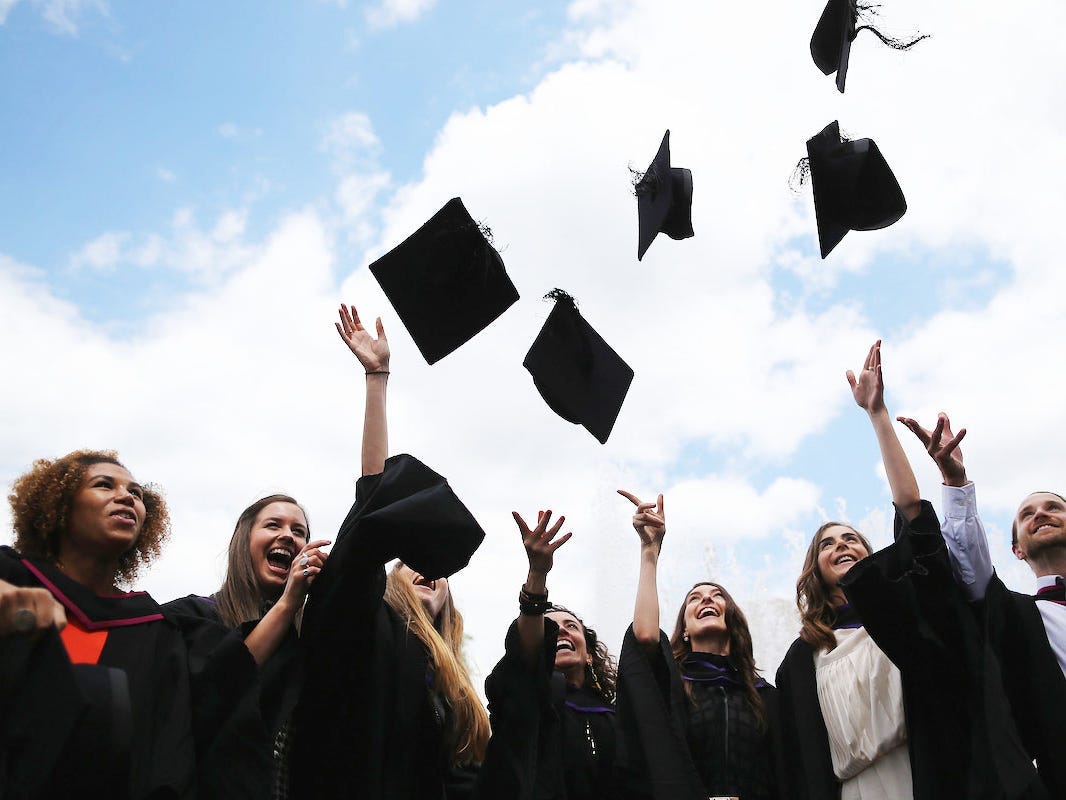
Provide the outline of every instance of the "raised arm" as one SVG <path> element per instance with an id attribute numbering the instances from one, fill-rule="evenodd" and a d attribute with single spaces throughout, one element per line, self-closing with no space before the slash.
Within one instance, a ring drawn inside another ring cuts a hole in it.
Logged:
<path id="1" fill-rule="evenodd" d="M 657 563 L 666 529 L 663 495 L 659 494 L 656 503 L 642 502 L 634 495 L 621 489 L 617 492 L 637 507 L 631 522 L 640 539 L 640 565 L 633 621 L 633 635 L 645 649 L 652 650 L 659 647 L 660 631 L 660 619 L 657 589 Z"/>
<path id="2" fill-rule="evenodd" d="M 994 571 L 982 522 L 977 512 L 975 487 L 968 479 L 959 445 L 966 434 L 965 427 L 954 434 L 947 414 L 941 411 L 933 430 L 924 429 L 914 418 L 897 417 L 922 443 L 940 470 L 943 482 L 943 508 L 944 518 L 941 527 L 955 578 L 969 600 L 975 601 L 983 598 Z"/>
<path id="3" fill-rule="evenodd" d="M 377 339 L 370 335 L 363 327 L 355 306 L 349 308 L 343 304 L 339 308 L 340 323 L 335 323 L 338 334 L 363 366 L 366 374 L 366 394 L 362 443 L 361 470 L 363 475 L 377 474 L 383 472 L 385 460 L 388 456 L 388 443 L 386 401 L 387 380 L 390 373 L 390 350 L 380 317 L 376 321 Z"/>
<path id="4" fill-rule="evenodd" d="M 512 513 L 521 534 L 529 565 L 527 577 L 520 593 L 520 613 L 517 624 L 524 660 L 531 666 L 535 664 L 543 646 L 544 634 L 544 614 L 548 608 L 546 578 L 553 565 L 554 553 L 572 537 L 571 531 L 555 538 L 565 520 L 565 516 L 560 516 L 553 526 L 549 527 L 552 511 L 538 511 L 538 524 L 532 531 L 517 511 Z"/>
<path id="5" fill-rule="evenodd" d="M 858 377 L 849 369 L 846 374 L 856 403 L 867 412 L 876 435 L 891 491 L 893 502 L 903 516 L 909 521 L 917 517 L 921 508 L 921 499 L 917 483 L 908 460 L 893 427 L 891 418 L 884 403 L 884 388 L 882 375 L 880 349 L 881 341 L 877 340 L 870 349 L 863 368 Z"/>

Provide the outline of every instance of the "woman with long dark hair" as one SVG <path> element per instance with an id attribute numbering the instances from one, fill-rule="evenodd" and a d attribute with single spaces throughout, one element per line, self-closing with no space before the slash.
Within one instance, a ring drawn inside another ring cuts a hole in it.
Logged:
<path id="1" fill-rule="evenodd" d="M 124 590 L 158 556 L 170 530 L 168 510 L 160 492 L 135 480 L 113 452 L 80 450 L 54 460 L 40 460 L 14 483 L 11 496 L 16 548 L 0 547 L 0 786 L 24 797 L 188 798 L 218 790 L 234 797 L 258 795 L 259 763 L 236 756 L 223 732 L 238 727 L 250 738 L 260 732 L 253 710 L 258 691 L 255 663 L 243 640 L 246 631 L 229 633 L 205 622 L 170 616 L 145 593 Z M 209 651 L 199 646 L 205 639 L 215 643 Z"/>
<path id="2" fill-rule="evenodd" d="M 760 677 L 755 665 L 751 636 L 745 616 L 721 584 L 699 581 L 684 597 L 670 639 L 660 630 L 657 582 L 657 566 L 666 527 L 663 495 L 652 504 L 622 490 L 618 491 L 637 507 L 632 522 L 641 542 L 641 560 L 633 622 L 622 645 L 619 688 L 619 713 L 625 738 L 642 763 L 649 782 L 649 793 L 657 800 L 726 796 L 765 800 L 779 797 L 772 738 L 776 714 L 775 690 Z"/>
<path id="3" fill-rule="evenodd" d="M 477 797 L 486 799 L 504 797 L 520 800 L 604 800 L 617 796 L 615 699 L 617 670 L 608 650 L 595 631 L 571 610 L 548 602 L 547 577 L 553 565 L 555 552 L 572 537 L 570 532 L 558 535 L 565 518 L 561 516 L 553 525 L 551 510 L 538 512 L 537 524 L 532 530 L 516 511 L 513 515 L 520 531 L 530 568 L 519 594 L 519 615 L 505 637 L 505 654 L 485 682 L 493 734 L 479 779 Z"/>
<path id="4" fill-rule="evenodd" d="M 358 481 L 355 502 L 311 591 L 301 633 L 307 676 L 294 716 L 293 748 L 289 768 L 289 791 L 293 797 L 319 799 L 356 796 L 378 800 L 467 797 L 489 735 L 488 717 L 471 684 L 462 650 L 462 619 L 455 607 L 447 577 L 465 565 L 484 533 L 441 477 L 407 454 L 388 458 L 386 388 L 390 370 L 390 350 L 380 318 L 376 338 L 364 329 L 355 308 L 342 307 L 338 332 L 366 372 L 366 402 L 362 447 L 362 476 Z M 387 573 L 384 566 L 398 556 L 402 562 Z"/>

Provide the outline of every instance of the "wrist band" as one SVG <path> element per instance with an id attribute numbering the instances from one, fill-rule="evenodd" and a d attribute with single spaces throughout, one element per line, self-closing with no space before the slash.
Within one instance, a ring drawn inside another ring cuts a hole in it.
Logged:
<path id="1" fill-rule="evenodd" d="M 548 601 L 548 595 L 547 590 L 542 594 L 536 594 L 529 592 L 524 586 L 520 589 L 519 598 L 519 611 L 521 615 L 530 615 L 528 616 L 542 615 L 548 611 L 550 605 Z"/>
<path id="2" fill-rule="evenodd" d="M 387 370 L 380 370 L 378 371 L 367 372 L 364 374 L 368 375 L 375 375 L 382 374 L 387 375 L 391 372 Z"/>

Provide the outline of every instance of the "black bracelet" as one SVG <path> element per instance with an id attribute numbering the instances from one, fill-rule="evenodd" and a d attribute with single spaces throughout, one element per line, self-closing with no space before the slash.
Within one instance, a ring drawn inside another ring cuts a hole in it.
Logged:
<path id="1" fill-rule="evenodd" d="M 536 594 L 529 592 L 524 586 L 520 589 L 519 598 L 519 611 L 521 615 L 533 616 L 542 615 L 547 612 L 550 607 L 547 590 L 541 594 Z"/>
<path id="2" fill-rule="evenodd" d="M 387 375 L 391 373 L 387 370 L 381 370 L 377 371 L 367 372 L 365 373 L 367 376 L 372 375 L 384 374 Z"/>

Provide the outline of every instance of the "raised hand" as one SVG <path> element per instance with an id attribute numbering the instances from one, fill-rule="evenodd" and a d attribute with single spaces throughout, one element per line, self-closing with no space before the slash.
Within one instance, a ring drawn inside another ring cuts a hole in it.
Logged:
<path id="1" fill-rule="evenodd" d="M 961 449 L 959 445 L 966 434 L 966 428 L 960 429 L 956 435 L 952 433 L 950 422 L 947 413 L 939 412 L 936 425 L 932 431 L 922 428 L 915 419 L 897 416 L 897 421 L 905 425 L 922 443 L 940 470 L 944 483 L 949 486 L 963 486 L 968 482 Z"/>
<path id="2" fill-rule="evenodd" d="M 554 525 L 549 526 L 553 512 L 549 511 L 538 511 L 538 523 L 532 530 L 517 512 L 511 512 L 521 534 L 529 565 L 530 575 L 546 576 L 553 566 L 554 553 L 572 537 L 572 531 L 555 538 L 565 521 L 565 516 L 560 516 Z"/>
<path id="3" fill-rule="evenodd" d="M 642 548 L 653 548 L 657 553 L 661 548 L 662 542 L 666 532 L 664 501 L 663 495 L 659 494 L 656 502 L 643 502 L 631 493 L 620 489 L 616 491 L 636 506 L 636 511 L 632 519 L 633 526 L 641 540 Z"/>
<path id="4" fill-rule="evenodd" d="M 370 335 L 362 325 L 356 308 L 341 304 L 339 310 L 340 322 L 335 324 L 338 334 L 360 362 L 367 373 L 382 373 L 389 371 L 390 350 L 380 317 L 376 321 L 377 339 Z"/>
<path id="5" fill-rule="evenodd" d="M 292 561 L 283 595 L 286 600 L 292 602 L 297 609 L 301 607 L 312 583 L 323 567 L 329 554 L 319 549 L 332 543 L 328 540 L 316 540 L 307 543 L 297 554 Z"/>
<path id="6" fill-rule="evenodd" d="M 862 370 L 857 378 L 854 372 L 848 370 L 846 374 L 849 383 L 856 403 L 870 414 L 885 411 L 883 377 L 882 379 L 880 348 L 881 340 L 879 339 L 871 346 Z"/>

